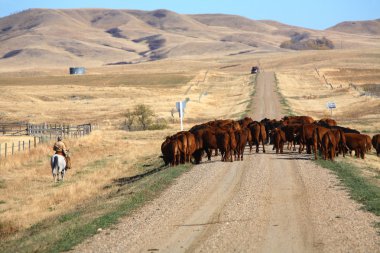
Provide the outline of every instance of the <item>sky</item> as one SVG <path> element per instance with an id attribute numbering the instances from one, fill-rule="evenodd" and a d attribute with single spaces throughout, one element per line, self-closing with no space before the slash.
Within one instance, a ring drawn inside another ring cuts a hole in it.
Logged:
<path id="1" fill-rule="evenodd" d="M 286 24 L 315 29 L 325 29 L 343 21 L 352 21 L 380 19 L 380 0 L 275 0 L 179 0 L 75 0 L 63 0 L 59 1 L 45 0 L 0 0 L 0 18 L 30 8 L 49 8 L 53 9 L 68 8 L 97 8 L 120 9 L 135 9 L 144 10 L 167 9 L 182 14 L 204 14 L 219 13 L 239 15 L 252 19 L 260 20 L 265 19 L 278 21 Z"/>

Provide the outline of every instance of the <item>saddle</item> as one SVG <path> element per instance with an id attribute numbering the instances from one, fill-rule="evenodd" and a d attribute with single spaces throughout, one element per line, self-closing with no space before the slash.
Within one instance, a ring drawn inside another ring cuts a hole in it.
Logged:
<path id="1" fill-rule="evenodd" d="M 65 160 L 66 164 L 66 168 L 64 169 L 71 169 L 71 160 L 69 154 L 66 155 L 62 152 L 64 151 L 56 151 L 56 154 L 59 155 L 63 156 Z"/>

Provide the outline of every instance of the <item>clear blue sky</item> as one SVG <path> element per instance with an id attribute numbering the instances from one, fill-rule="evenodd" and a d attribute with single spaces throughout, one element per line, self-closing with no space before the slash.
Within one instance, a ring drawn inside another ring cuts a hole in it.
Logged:
<path id="1" fill-rule="evenodd" d="M 380 0 L 275 0 L 179 0 L 75 0 L 62 0 L 58 1 L 50 0 L 0 0 L 0 18 L 16 12 L 30 8 L 98 8 L 121 9 L 138 9 L 143 10 L 168 9 L 183 14 L 203 14 L 216 13 L 235 14 L 247 17 L 253 19 L 269 19 L 278 21 L 283 23 L 316 29 L 324 29 L 343 21 L 369 20 L 380 18 Z"/>

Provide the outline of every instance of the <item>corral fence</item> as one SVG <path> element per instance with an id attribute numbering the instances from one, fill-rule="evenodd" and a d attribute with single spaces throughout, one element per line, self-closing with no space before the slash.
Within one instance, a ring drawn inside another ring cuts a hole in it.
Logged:
<path id="1" fill-rule="evenodd" d="M 0 123 L 0 137 L 1 135 L 6 136 L 22 136 L 27 134 L 26 131 L 28 123 L 22 122 L 14 122 L 10 123 Z"/>
<path id="2" fill-rule="evenodd" d="M 45 124 L 40 124 L 36 125 L 32 124 L 28 124 L 26 129 L 27 133 L 27 135 L 36 136 L 42 136 L 49 139 L 56 138 L 57 136 L 61 136 L 64 138 L 76 138 L 88 135 L 92 132 L 93 128 L 92 124 L 73 125 L 57 124 L 51 124 L 43 123 Z"/>
<path id="3" fill-rule="evenodd" d="M 50 124 L 46 123 L 40 124 L 33 124 L 21 122 L 16 122 L 14 123 L 0 123 L 0 137 L 4 137 L 5 141 L 0 138 L 0 159 L 8 156 L 13 155 L 17 152 L 28 151 L 40 144 L 48 142 L 52 140 L 57 140 L 58 135 L 64 138 L 62 139 L 75 138 L 80 138 L 90 134 L 96 127 L 96 125 L 90 124 L 75 125 L 63 124 Z M 24 140 L 13 140 L 18 138 L 22 139 Z"/>
<path id="4" fill-rule="evenodd" d="M 366 96 L 376 97 L 379 98 L 380 96 L 380 86 L 379 84 L 365 85 L 361 85 L 359 86 L 352 83 L 351 84 L 350 82 L 349 87 L 355 90 L 361 94 L 359 95 Z"/>

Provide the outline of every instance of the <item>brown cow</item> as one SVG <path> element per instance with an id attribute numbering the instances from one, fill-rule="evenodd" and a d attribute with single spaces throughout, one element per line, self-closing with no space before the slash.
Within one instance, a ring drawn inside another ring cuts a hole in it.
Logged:
<path id="1" fill-rule="evenodd" d="M 300 127 L 301 129 L 302 125 L 300 124 L 291 124 L 293 125 L 289 125 L 281 127 L 281 131 L 282 129 L 285 133 L 285 136 L 288 143 L 288 145 L 287 149 L 290 150 L 293 146 L 293 151 L 297 150 L 296 149 L 295 144 L 296 144 L 297 136 L 299 136 Z"/>
<path id="2" fill-rule="evenodd" d="M 249 124 L 253 122 L 252 118 L 248 117 L 246 117 L 238 121 L 239 125 L 240 123 L 241 128 L 247 128 Z"/>
<path id="3" fill-rule="evenodd" d="M 173 136 L 169 137 L 166 137 L 165 141 L 161 144 L 162 157 L 166 165 L 170 164 L 172 166 L 178 165 L 180 161 L 180 157 L 181 155 L 179 149 L 178 141 L 177 137 Z"/>
<path id="4" fill-rule="evenodd" d="M 272 138 L 273 137 L 274 147 L 276 150 L 277 155 L 280 151 L 281 155 L 283 152 L 283 147 L 286 140 L 285 132 L 279 128 L 277 128 L 271 131 Z"/>
<path id="5" fill-rule="evenodd" d="M 359 159 L 359 155 L 363 160 L 365 157 L 366 147 L 367 143 L 367 139 L 364 135 L 360 134 L 350 133 L 346 133 L 345 135 L 346 139 L 346 143 L 347 147 L 351 150 L 355 150 L 355 154 Z"/>
<path id="6" fill-rule="evenodd" d="M 377 134 L 373 136 L 372 139 L 372 144 L 375 149 L 377 153 L 377 156 L 380 156 L 380 134 Z"/>
<path id="7" fill-rule="evenodd" d="M 344 158 L 345 157 L 346 141 L 345 135 L 343 131 L 340 129 L 331 129 L 335 137 L 336 143 L 336 156 L 338 156 L 340 154 L 342 154 Z"/>
<path id="8" fill-rule="evenodd" d="M 196 140 L 194 135 L 191 133 L 187 131 L 186 130 L 185 134 L 187 138 L 187 150 L 185 162 L 191 162 L 191 158 L 196 150 L 198 149 L 197 146 Z"/>
<path id="9" fill-rule="evenodd" d="M 299 139 L 300 143 L 299 152 L 300 153 L 303 151 L 305 146 L 306 146 L 307 152 L 309 154 L 311 154 L 311 147 L 313 147 L 314 155 L 315 155 L 315 159 L 317 159 L 317 148 L 318 142 L 314 124 L 305 124 L 300 128 Z"/>
<path id="10" fill-rule="evenodd" d="M 243 161 L 244 151 L 245 147 L 247 143 L 250 131 L 246 128 L 243 127 L 240 131 L 236 131 L 235 135 L 237 143 L 237 149 L 236 147 L 237 153 L 237 159 L 234 160 L 239 160 Z"/>
<path id="11" fill-rule="evenodd" d="M 329 131 L 329 129 L 318 125 L 316 125 L 315 128 L 317 139 L 317 145 L 319 149 L 321 146 L 323 136 Z"/>
<path id="12" fill-rule="evenodd" d="M 236 161 L 237 149 L 238 144 L 236 139 L 235 132 L 233 129 L 230 129 L 228 132 L 230 139 L 230 148 L 229 146 L 230 152 L 230 159 L 232 163 L 233 159 L 232 152 L 234 152 L 235 158 Z M 241 129 L 240 129 L 236 131 L 241 131 Z"/>
<path id="13" fill-rule="evenodd" d="M 322 118 L 324 119 L 320 119 L 318 122 L 318 124 L 323 125 L 321 126 L 328 127 L 337 126 L 337 122 L 334 120 L 330 118 Z"/>
<path id="14" fill-rule="evenodd" d="M 178 147 L 181 155 L 180 162 L 181 164 L 185 164 L 187 159 L 188 149 L 188 145 L 186 133 L 183 131 L 181 131 L 172 136 L 173 138 L 177 138 L 178 143 Z"/>
<path id="15" fill-rule="evenodd" d="M 270 120 L 270 119 L 265 118 L 261 120 L 260 123 L 263 123 L 265 127 L 266 130 L 267 140 L 268 143 L 268 139 L 270 144 L 273 144 L 272 140 L 270 140 L 270 135 L 269 133 L 274 129 L 283 125 L 283 121 L 282 120 L 280 121 L 274 119 Z"/>
<path id="16" fill-rule="evenodd" d="M 248 125 L 251 132 L 252 140 L 251 144 L 252 143 L 256 145 L 256 153 L 260 152 L 259 151 L 259 147 L 261 141 L 262 144 L 263 150 L 263 153 L 265 153 L 265 144 L 267 137 L 265 127 L 263 123 L 260 123 L 256 121 L 255 121 Z"/>
<path id="17" fill-rule="evenodd" d="M 281 119 L 285 122 L 282 124 L 286 125 L 293 124 L 311 124 L 315 122 L 315 121 L 312 117 L 306 116 L 286 116 Z"/>
<path id="18" fill-rule="evenodd" d="M 324 160 L 330 159 L 333 161 L 335 156 L 336 144 L 336 140 L 334 135 L 332 131 L 329 130 L 323 135 L 321 145 L 322 151 L 324 158 Z"/>
<path id="19" fill-rule="evenodd" d="M 216 138 L 218 149 L 220 150 L 222 157 L 221 161 L 225 161 L 229 160 L 233 163 L 233 159 L 232 152 L 236 150 L 237 145 L 234 131 L 231 129 L 226 130 L 222 129 L 218 129 L 216 132 Z"/>
<path id="20" fill-rule="evenodd" d="M 206 153 L 209 161 L 211 160 L 212 150 L 217 150 L 218 148 L 216 136 L 216 131 L 214 128 L 210 127 L 203 129 L 193 132 L 196 138 L 198 143 L 201 143 L 202 148 Z"/>
<path id="21" fill-rule="evenodd" d="M 371 145 L 372 147 L 371 142 L 371 137 L 368 135 L 363 134 L 366 138 L 366 150 L 367 152 L 371 151 Z"/>

